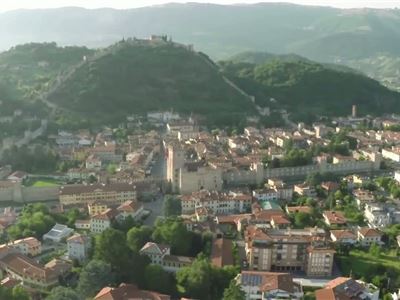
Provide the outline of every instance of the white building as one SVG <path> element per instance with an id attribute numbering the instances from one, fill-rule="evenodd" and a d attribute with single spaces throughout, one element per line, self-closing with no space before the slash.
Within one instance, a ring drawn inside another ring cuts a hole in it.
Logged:
<path id="1" fill-rule="evenodd" d="M 388 159 L 389 159 L 396 162 L 400 162 L 400 149 L 396 148 L 392 148 L 394 149 L 382 149 L 382 157 Z"/>
<path id="2" fill-rule="evenodd" d="M 41 254 L 42 250 L 41 243 L 40 241 L 33 237 L 27 237 L 27 238 L 16 240 L 9 244 L 7 245 L 17 250 L 24 255 L 33 257 L 38 255 Z"/>
<path id="3" fill-rule="evenodd" d="M 104 212 L 99 214 L 92 217 L 90 221 L 90 228 L 92 233 L 101 233 L 107 229 L 111 227 L 111 223 L 114 219 L 117 214 L 116 210 L 112 209 L 108 209 Z"/>
<path id="4" fill-rule="evenodd" d="M 364 246 L 369 246 L 374 243 L 377 244 L 381 244 L 382 233 L 376 229 L 372 228 L 364 227 L 360 228 L 358 228 L 357 235 L 357 239 L 360 244 Z"/>
<path id="5" fill-rule="evenodd" d="M 69 259 L 73 259 L 77 260 L 81 262 L 85 261 L 88 257 L 88 253 L 90 249 L 91 245 L 91 242 L 90 237 L 83 235 L 79 234 L 75 234 L 67 239 L 68 253 L 68 255 Z"/>
<path id="6" fill-rule="evenodd" d="M 150 259 L 152 264 L 159 265 L 165 270 L 169 272 L 177 272 L 180 268 L 188 266 L 192 264 L 195 258 L 183 256 L 170 255 L 170 246 L 166 245 L 159 244 L 151 242 L 149 242 L 144 245 L 140 251 L 140 254 L 148 256 Z"/>
<path id="7" fill-rule="evenodd" d="M 254 190 L 253 193 L 253 197 L 259 201 L 274 201 L 278 200 L 278 193 L 277 191 L 273 189 L 269 189 L 265 188 L 266 189 L 262 189 Z"/>
<path id="8" fill-rule="evenodd" d="M 383 227 L 385 227 L 391 224 L 391 217 L 389 212 L 387 212 L 383 204 L 375 203 L 369 203 L 365 205 L 364 213 L 365 217 L 367 220 L 369 225 L 374 228 Z"/>
<path id="9" fill-rule="evenodd" d="M 60 224 L 56 224 L 50 231 L 43 236 L 43 240 L 48 240 L 59 243 L 60 242 L 64 239 L 70 236 L 74 231 L 74 230 L 70 228 L 65 225 Z"/>

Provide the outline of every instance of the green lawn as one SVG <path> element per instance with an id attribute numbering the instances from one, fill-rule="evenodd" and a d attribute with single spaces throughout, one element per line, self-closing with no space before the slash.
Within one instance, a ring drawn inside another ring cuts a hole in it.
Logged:
<path id="1" fill-rule="evenodd" d="M 40 180 L 33 182 L 34 183 L 30 186 L 37 187 L 51 187 L 59 185 L 60 184 L 56 181 L 54 180 Z"/>
<path id="2" fill-rule="evenodd" d="M 363 275 L 376 273 L 378 267 L 391 268 L 395 270 L 400 274 L 400 259 L 396 255 L 395 251 L 393 250 L 383 253 L 379 257 L 375 257 L 366 252 L 359 250 L 351 250 L 349 256 L 338 256 L 340 268 L 344 276 L 345 275 L 349 275 L 350 273 Z"/>

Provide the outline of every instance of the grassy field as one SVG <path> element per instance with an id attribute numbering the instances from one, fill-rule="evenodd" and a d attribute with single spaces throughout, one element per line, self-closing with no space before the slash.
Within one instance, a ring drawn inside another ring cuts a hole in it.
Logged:
<path id="1" fill-rule="evenodd" d="M 383 253 L 378 257 L 373 256 L 367 252 L 359 250 L 351 250 L 349 256 L 339 256 L 339 264 L 343 275 L 349 275 L 350 273 L 362 275 L 369 274 L 373 274 L 377 272 L 378 268 L 390 268 L 396 270 L 400 275 L 400 259 L 396 256 L 396 252 L 397 251 L 393 250 Z"/>
<path id="2" fill-rule="evenodd" d="M 59 182 L 55 180 L 47 179 L 45 180 L 38 180 L 33 182 L 30 186 L 37 187 L 51 187 L 59 185 Z"/>

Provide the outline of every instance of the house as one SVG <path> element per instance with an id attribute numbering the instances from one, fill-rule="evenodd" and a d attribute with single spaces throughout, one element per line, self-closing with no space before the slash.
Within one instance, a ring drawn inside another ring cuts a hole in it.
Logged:
<path id="1" fill-rule="evenodd" d="M 368 284 L 360 280 L 355 280 L 351 278 L 343 277 L 340 277 L 328 282 L 324 288 L 315 291 L 316 300 L 344 300 L 348 299 L 357 300 L 379 300 L 379 289 L 375 286 L 371 284 Z"/>
<path id="2" fill-rule="evenodd" d="M 149 257 L 152 264 L 160 265 L 164 270 L 171 272 L 177 272 L 180 268 L 188 266 L 192 264 L 195 258 L 190 257 L 171 255 L 170 252 L 170 246 L 166 245 L 159 244 L 151 242 L 147 242 L 142 248 L 139 252 L 141 255 L 145 255 Z"/>
<path id="3" fill-rule="evenodd" d="M 374 243 L 379 244 L 381 243 L 382 235 L 382 233 L 378 230 L 373 228 L 365 227 L 359 227 L 357 231 L 357 239 L 361 245 L 365 246 L 369 246 Z"/>
<path id="4" fill-rule="evenodd" d="M 303 293 L 302 286 L 298 283 L 294 282 L 292 276 L 287 273 L 278 273 L 255 271 L 242 271 L 235 279 L 236 282 L 245 293 L 245 300 L 284 299 L 302 299 Z"/>
<path id="5" fill-rule="evenodd" d="M 23 180 L 27 178 L 28 174 L 26 172 L 20 171 L 15 171 L 6 178 L 10 181 L 17 182 L 21 183 Z"/>
<path id="6" fill-rule="evenodd" d="M 346 225 L 347 221 L 347 220 L 342 212 L 338 211 L 324 211 L 323 214 L 324 221 L 327 225 L 332 226 L 332 225 L 341 226 Z"/>
<path id="7" fill-rule="evenodd" d="M 372 203 L 375 202 L 375 197 L 374 193 L 368 190 L 361 189 L 357 189 L 353 191 L 353 195 L 357 204 L 358 208 L 364 208 L 366 204 Z"/>
<path id="8" fill-rule="evenodd" d="M 116 217 L 118 221 L 122 221 L 126 219 L 127 217 L 131 217 L 134 220 L 138 220 L 143 215 L 144 209 L 143 204 L 140 203 L 136 201 L 127 201 L 120 205 L 117 209 L 117 213 L 118 213 Z"/>
<path id="9" fill-rule="evenodd" d="M 43 240 L 47 240 L 58 243 L 70 236 L 74 231 L 74 230 L 70 228 L 65 225 L 59 224 L 57 222 L 49 232 L 44 235 L 43 236 Z"/>
<path id="10" fill-rule="evenodd" d="M 350 230 L 331 230 L 330 233 L 331 240 L 336 243 L 342 244 L 346 244 L 351 245 L 356 243 L 357 241 L 357 235 L 355 234 Z"/>
<path id="11" fill-rule="evenodd" d="M 88 258 L 88 254 L 91 247 L 91 240 L 89 236 L 83 235 L 77 233 L 67 239 L 68 258 L 71 259 L 78 260 L 79 262 L 83 262 Z"/>
<path id="12" fill-rule="evenodd" d="M 339 188 L 340 187 L 338 183 L 330 181 L 326 182 L 322 182 L 321 184 L 321 188 L 327 192 L 329 193 L 337 191 Z"/>
<path id="13" fill-rule="evenodd" d="M 131 284 L 127 284 L 121 283 L 118 288 L 108 287 L 104 287 L 94 298 L 94 300 L 129 300 L 133 299 L 140 300 L 171 300 L 170 296 L 162 294 L 156 292 L 141 290 L 135 285 Z"/>
<path id="14" fill-rule="evenodd" d="M 228 265 L 233 265 L 234 263 L 233 250 L 233 245 L 232 240 L 222 238 L 218 238 L 213 240 L 211 251 L 211 264 L 217 267 L 221 268 Z"/>
<path id="15" fill-rule="evenodd" d="M 102 166 L 102 161 L 100 159 L 93 155 L 91 155 L 86 159 L 85 164 L 86 169 L 93 170 L 100 170 Z"/>
<path id="16" fill-rule="evenodd" d="M 42 250 L 41 243 L 40 241 L 33 237 L 29 237 L 27 238 L 21 239 L 13 241 L 9 246 L 17 250 L 24 255 L 33 257 L 38 255 L 41 254 Z"/>
<path id="17" fill-rule="evenodd" d="M 108 209 L 104 212 L 97 215 L 91 217 L 90 224 L 90 228 L 92 233 L 101 233 L 107 229 L 111 227 L 111 223 L 115 218 L 117 214 L 117 210 L 109 208 L 111 209 Z"/>

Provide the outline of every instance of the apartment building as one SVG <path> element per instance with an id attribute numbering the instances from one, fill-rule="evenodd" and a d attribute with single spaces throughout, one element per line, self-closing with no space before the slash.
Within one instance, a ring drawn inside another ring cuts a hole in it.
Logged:
<path id="1" fill-rule="evenodd" d="M 326 239 L 324 230 L 315 228 L 309 229 L 263 229 L 250 226 L 245 231 L 245 246 L 247 258 L 251 270 L 276 271 L 303 271 L 310 276 L 327 276 L 331 274 L 335 250 L 326 246 Z"/>
<path id="2" fill-rule="evenodd" d="M 219 215 L 249 212 L 251 210 L 252 198 L 250 194 L 239 192 L 229 191 L 231 192 L 222 192 L 214 191 L 202 190 L 194 193 L 181 196 L 182 210 L 182 214 L 193 214 L 196 210 L 196 208 L 203 207 L 209 210 L 213 211 L 214 214 Z"/>
<path id="3" fill-rule="evenodd" d="M 242 271 L 235 279 L 236 282 L 245 293 L 245 300 L 266 300 L 264 299 L 272 300 L 279 299 L 300 300 L 304 295 L 301 284 L 294 282 L 292 276 L 287 273 L 279 273 L 255 271 Z"/>
<path id="4" fill-rule="evenodd" d="M 316 197 L 316 192 L 314 187 L 306 184 L 296 184 L 298 185 L 294 185 L 294 192 L 295 192 L 301 196 L 309 197 L 313 198 Z"/>
<path id="5" fill-rule="evenodd" d="M 116 183 L 112 184 L 103 184 L 81 185 L 66 185 L 61 187 L 59 193 L 59 199 L 61 204 L 66 206 L 71 205 L 86 205 L 93 202 L 97 201 L 110 203 L 117 204 L 121 204 L 126 201 L 132 200 L 136 200 L 136 188 L 134 184 L 126 183 Z"/>
<path id="6" fill-rule="evenodd" d="M 369 203 L 365 205 L 364 211 L 364 215 L 370 227 L 377 228 L 381 227 L 385 227 L 391 224 L 391 216 L 389 212 L 386 208 L 384 204 L 380 203 Z"/>
<path id="7" fill-rule="evenodd" d="M 364 246 L 369 246 L 374 243 L 379 244 L 381 244 L 382 234 L 379 230 L 373 228 L 365 227 L 359 227 L 357 231 L 357 239 L 360 244 Z"/>

